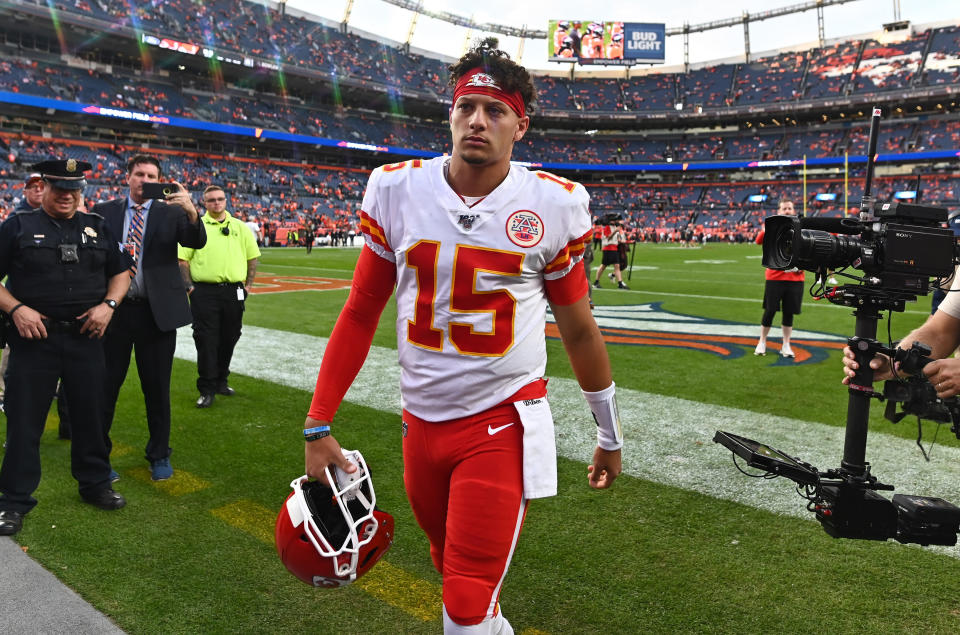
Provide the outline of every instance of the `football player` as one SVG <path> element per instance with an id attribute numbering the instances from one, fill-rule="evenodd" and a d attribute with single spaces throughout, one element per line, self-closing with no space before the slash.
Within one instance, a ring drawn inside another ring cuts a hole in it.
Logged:
<path id="1" fill-rule="evenodd" d="M 569 31 L 570 25 L 568 21 L 559 21 L 557 24 L 554 34 L 554 55 L 559 55 L 561 50 L 563 49 L 563 43 L 565 38 L 569 37 Z"/>
<path id="2" fill-rule="evenodd" d="M 603 40 L 604 30 L 602 23 L 594 22 L 589 25 L 586 33 L 581 40 L 581 56 L 585 58 L 602 58 L 604 51 L 604 44 Z"/>
<path id="3" fill-rule="evenodd" d="M 611 35 L 610 43 L 606 49 L 607 52 L 606 59 L 623 59 L 623 32 L 616 32 Z"/>
<path id="4" fill-rule="evenodd" d="M 582 255 L 592 236 L 587 193 L 581 184 L 510 163 L 513 146 L 528 130 L 535 91 L 530 76 L 489 38 L 461 58 L 450 70 L 454 101 L 448 117 L 453 141 L 450 156 L 380 166 L 370 175 L 361 210 L 364 245 L 356 267 L 351 291 L 326 347 L 304 432 L 306 474 L 321 480 L 330 464 L 351 474 L 357 468 L 345 459 L 330 429 L 336 410 L 363 363 L 385 304 L 396 290 L 405 488 L 418 523 L 428 536 L 434 565 L 443 575 L 443 621 L 445 633 L 514 633 L 499 609 L 499 593 L 523 523 L 529 500 L 557 494 L 556 457 L 553 422 L 546 396 L 545 312 L 549 304 L 575 375 L 597 423 L 598 443 L 587 471 L 591 488 L 608 489 L 620 473 L 622 439 L 609 361 L 602 336 L 590 312 Z"/>

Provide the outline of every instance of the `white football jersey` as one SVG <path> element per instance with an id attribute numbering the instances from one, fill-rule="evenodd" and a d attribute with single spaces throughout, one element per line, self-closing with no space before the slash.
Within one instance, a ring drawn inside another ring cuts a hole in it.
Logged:
<path id="1" fill-rule="evenodd" d="M 451 188 L 444 177 L 445 157 L 380 166 L 371 174 L 363 200 L 361 228 L 368 248 L 397 266 L 397 332 L 403 407 L 416 416 L 429 421 L 441 421 L 475 414 L 502 402 L 524 386 L 542 377 L 546 362 L 545 332 L 545 280 L 563 278 L 579 261 L 592 233 L 586 189 L 580 184 L 550 174 L 512 165 L 508 176 L 492 193 L 470 208 Z"/>

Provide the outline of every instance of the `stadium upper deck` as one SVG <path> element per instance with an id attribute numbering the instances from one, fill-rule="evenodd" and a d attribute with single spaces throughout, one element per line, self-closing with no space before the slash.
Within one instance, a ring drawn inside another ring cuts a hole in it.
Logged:
<path id="1" fill-rule="evenodd" d="M 945 87 L 960 85 L 960 25 L 919 31 L 901 42 L 882 43 L 874 39 L 852 40 L 805 51 L 779 54 L 745 63 L 709 65 L 686 73 L 655 73 L 620 79 L 540 77 L 539 101 L 544 115 L 572 115 L 682 113 L 699 114 L 701 109 L 769 109 L 775 104 L 846 98 L 852 103 L 865 103 L 866 96 L 890 96 L 926 89 L 928 95 L 951 96 Z M 77 20 L 129 36 L 148 49 L 150 37 L 177 39 L 161 46 L 182 51 L 210 49 L 258 70 L 282 66 L 285 73 L 312 73 L 336 82 L 356 82 L 389 91 L 398 99 L 409 98 L 442 103 L 449 99 L 446 64 L 438 59 L 407 53 L 400 44 L 389 45 L 301 16 L 278 12 L 258 3 L 234 0 L 209 0 L 203 3 L 171 0 L 160 3 L 141 0 L 100 0 L 59 6 L 60 20 Z M 49 11 L 44 0 L 2 1 L 0 7 L 43 15 Z"/>

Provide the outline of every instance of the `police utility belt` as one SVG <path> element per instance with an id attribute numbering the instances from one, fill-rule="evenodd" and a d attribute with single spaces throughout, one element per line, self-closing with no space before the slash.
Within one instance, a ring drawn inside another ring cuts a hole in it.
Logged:
<path id="1" fill-rule="evenodd" d="M 85 321 L 77 320 L 63 320 L 41 319 L 43 325 L 48 333 L 55 333 L 79 336 L 83 335 L 81 329 Z"/>

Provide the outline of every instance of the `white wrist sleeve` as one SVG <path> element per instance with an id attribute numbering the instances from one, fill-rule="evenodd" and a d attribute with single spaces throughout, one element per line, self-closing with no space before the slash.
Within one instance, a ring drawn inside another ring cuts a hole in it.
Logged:
<path id="1" fill-rule="evenodd" d="M 597 436 L 599 447 L 608 451 L 620 449 L 623 445 L 623 436 L 618 409 L 615 396 L 615 383 L 611 383 L 609 387 L 601 391 L 595 392 L 582 391 L 593 415 L 598 428 Z"/>

